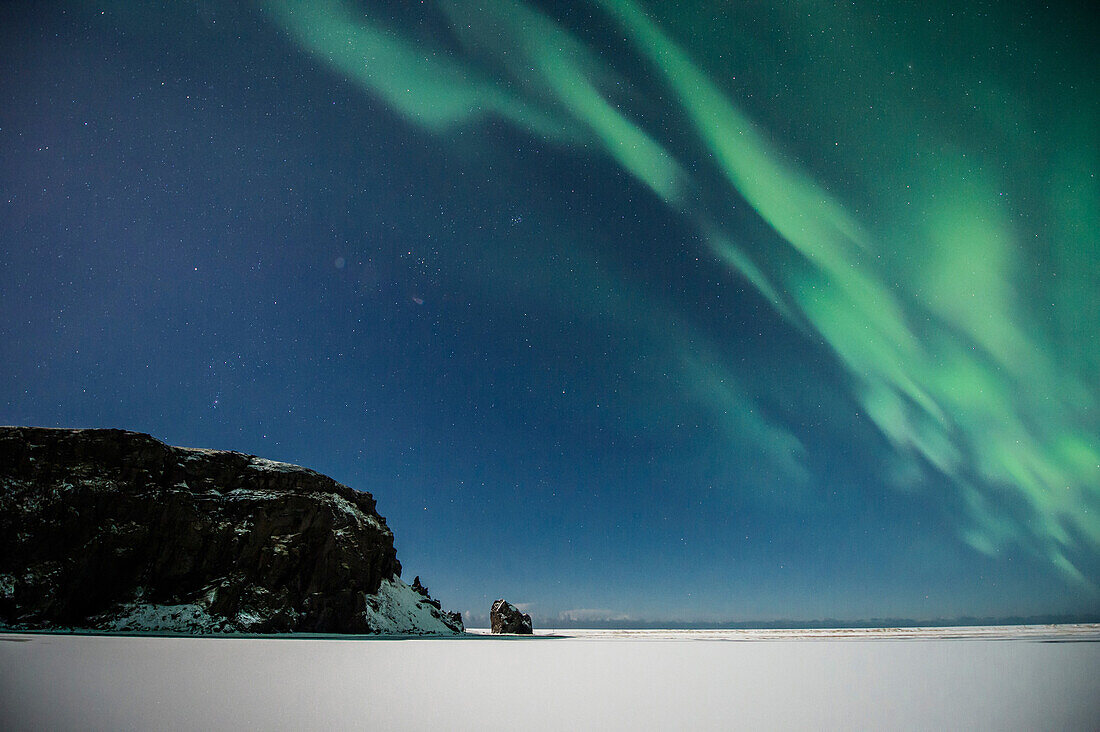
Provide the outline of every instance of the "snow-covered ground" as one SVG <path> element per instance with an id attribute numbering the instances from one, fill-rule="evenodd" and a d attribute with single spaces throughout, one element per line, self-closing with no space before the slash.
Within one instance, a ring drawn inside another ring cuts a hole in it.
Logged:
<path id="1" fill-rule="evenodd" d="M 5 729 L 323 729 L 450 730 L 899 729 L 1094 730 L 1100 717 L 1100 626 L 1035 626 L 1027 628 L 821 631 L 563 631 L 531 637 L 494 637 L 473 633 L 453 639 L 213 638 L 0 634 L 0 725 Z"/>

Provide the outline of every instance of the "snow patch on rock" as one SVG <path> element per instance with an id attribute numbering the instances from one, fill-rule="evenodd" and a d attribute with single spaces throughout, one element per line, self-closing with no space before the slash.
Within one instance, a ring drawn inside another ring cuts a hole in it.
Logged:
<path id="1" fill-rule="evenodd" d="M 440 610 L 425 601 L 425 598 L 410 587 L 397 577 L 383 581 L 376 595 L 367 595 L 367 608 L 365 612 L 367 620 L 376 632 L 387 635 L 454 635 L 456 631 L 444 623 Z"/>
<path id="2" fill-rule="evenodd" d="M 343 514 L 349 518 L 357 526 L 361 526 L 365 524 L 377 530 L 386 530 L 374 517 L 364 512 L 356 505 L 342 496 L 335 494 L 327 494 L 326 499 L 331 500 L 335 510 L 338 514 Z"/>
<path id="3" fill-rule="evenodd" d="M 235 488 L 223 494 L 223 498 L 274 501 L 280 498 L 278 494 L 268 490 L 243 488 Z"/>
<path id="4" fill-rule="evenodd" d="M 93 620 L 93 627 L 110 632 L 155 632 L 188 634 L 233 633 L 247 633 L 264 622 L 264 616 L 251 607 L 241 608 L 232 618 L 211 615 L 208 610 L 214 599 L 214 590 L 192 603 L 174 604 L 161 604 L 142 602 L 142 591 L 140 587 L 136 601 L 123 604 Z M 458 631 L 444 622 L 441 611 L 400 579 L 395 578 L 383 580 L 377 594 L 367 596 L 364 617 L 373 633 L 381 635 L 454 635 Z"/>
<path id="5" fill-rule="evenodd" d="M 304 472 L 308 469 L 292 464 L 254 456 L 249 456 L 249 466 L 256 469 L 263 471 L 286 473 L 297 473 Z"/>
<path id="6" fill-rule="evenodd" d="M 104 630 L 123 632 L 157 631 L 179 633 L 206 633 L 217 632 L 223 629 L 224 619 L 211 616 L 204 605 L 196 604 L 186 604 L 166 605 L 147 603 L 129 603 L 114 611 L 109 619 L 98 627 Z"/>

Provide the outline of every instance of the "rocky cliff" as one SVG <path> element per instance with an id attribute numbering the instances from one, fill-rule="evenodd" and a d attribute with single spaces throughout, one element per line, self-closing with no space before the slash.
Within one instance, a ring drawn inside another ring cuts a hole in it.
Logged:
<path id="1" fill-rule="evenodd" d="M 497 599 L 490 608 L 491 634 L 519 634 L 528 635 L 533 634 L 533 627 L 530 615 L 523 613 L 515 606 L 502 599 Z"/>
<path id="2" fill-rule="evenodd" d="M 370 494 L 354 490 L 312 470 L 234 452 L 171 447 L 145 434 L 119 430 L 0 427 L 0 626 L 22 629 L 168 630 L 188 632 L 461 633 L 461 619 L 402 582 L 391 533 Z"/>

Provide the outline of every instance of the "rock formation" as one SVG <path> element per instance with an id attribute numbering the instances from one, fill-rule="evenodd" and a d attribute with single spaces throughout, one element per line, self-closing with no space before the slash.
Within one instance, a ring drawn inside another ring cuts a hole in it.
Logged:
<path id="1" fill-rule="evenodd" d="M 442 612 L 445 622 L 449 620 L 459 628 L 463 628 L 463 623 L 461 613 L 443 611 L 439 601 L 431 597 L 427 588 L 421 584 L 419 576 L 416 576 L 410 589 L 423 598 L 423 602 L 434 607 Z"/>
<path id="2" fill-rule="evenodd" d="M 145 434 L 109 429 L 75 430 L 0 426 L 0 626 L 15 629 L 163 630 L 188 632 L 461 633 L 461 616 L 441 611 L 439 603 L 403 584 L 391 533 L 370 494 L 354 490 L 312 470 L 234 452 L 171 447 Z"/>
<path id="3" fill-rule="evenodd" d="M 498 599 L 493 604 L 490 611 L 491 633 L 496 634 L 532 634 L 533 630 L 531 618 L 528 614 L 522 613 L 518 608 L 502 599 Z"/>

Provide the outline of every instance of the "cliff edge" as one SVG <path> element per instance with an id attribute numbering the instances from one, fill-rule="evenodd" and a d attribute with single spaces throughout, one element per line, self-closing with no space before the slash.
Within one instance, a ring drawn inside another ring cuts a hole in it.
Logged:
<path id="1" fill-rule="evenodd" d="M 309 469 L 234 452 L 168 446 L 146 434 L 113 429 L 65 429 L 0 426 L 0 626 L 12 629 L 78 629 L 188 632 L 450 634 L 462 632 L 462 619 L 403 583 L 390 529 L 376 510 L 374 498 Z"/>

